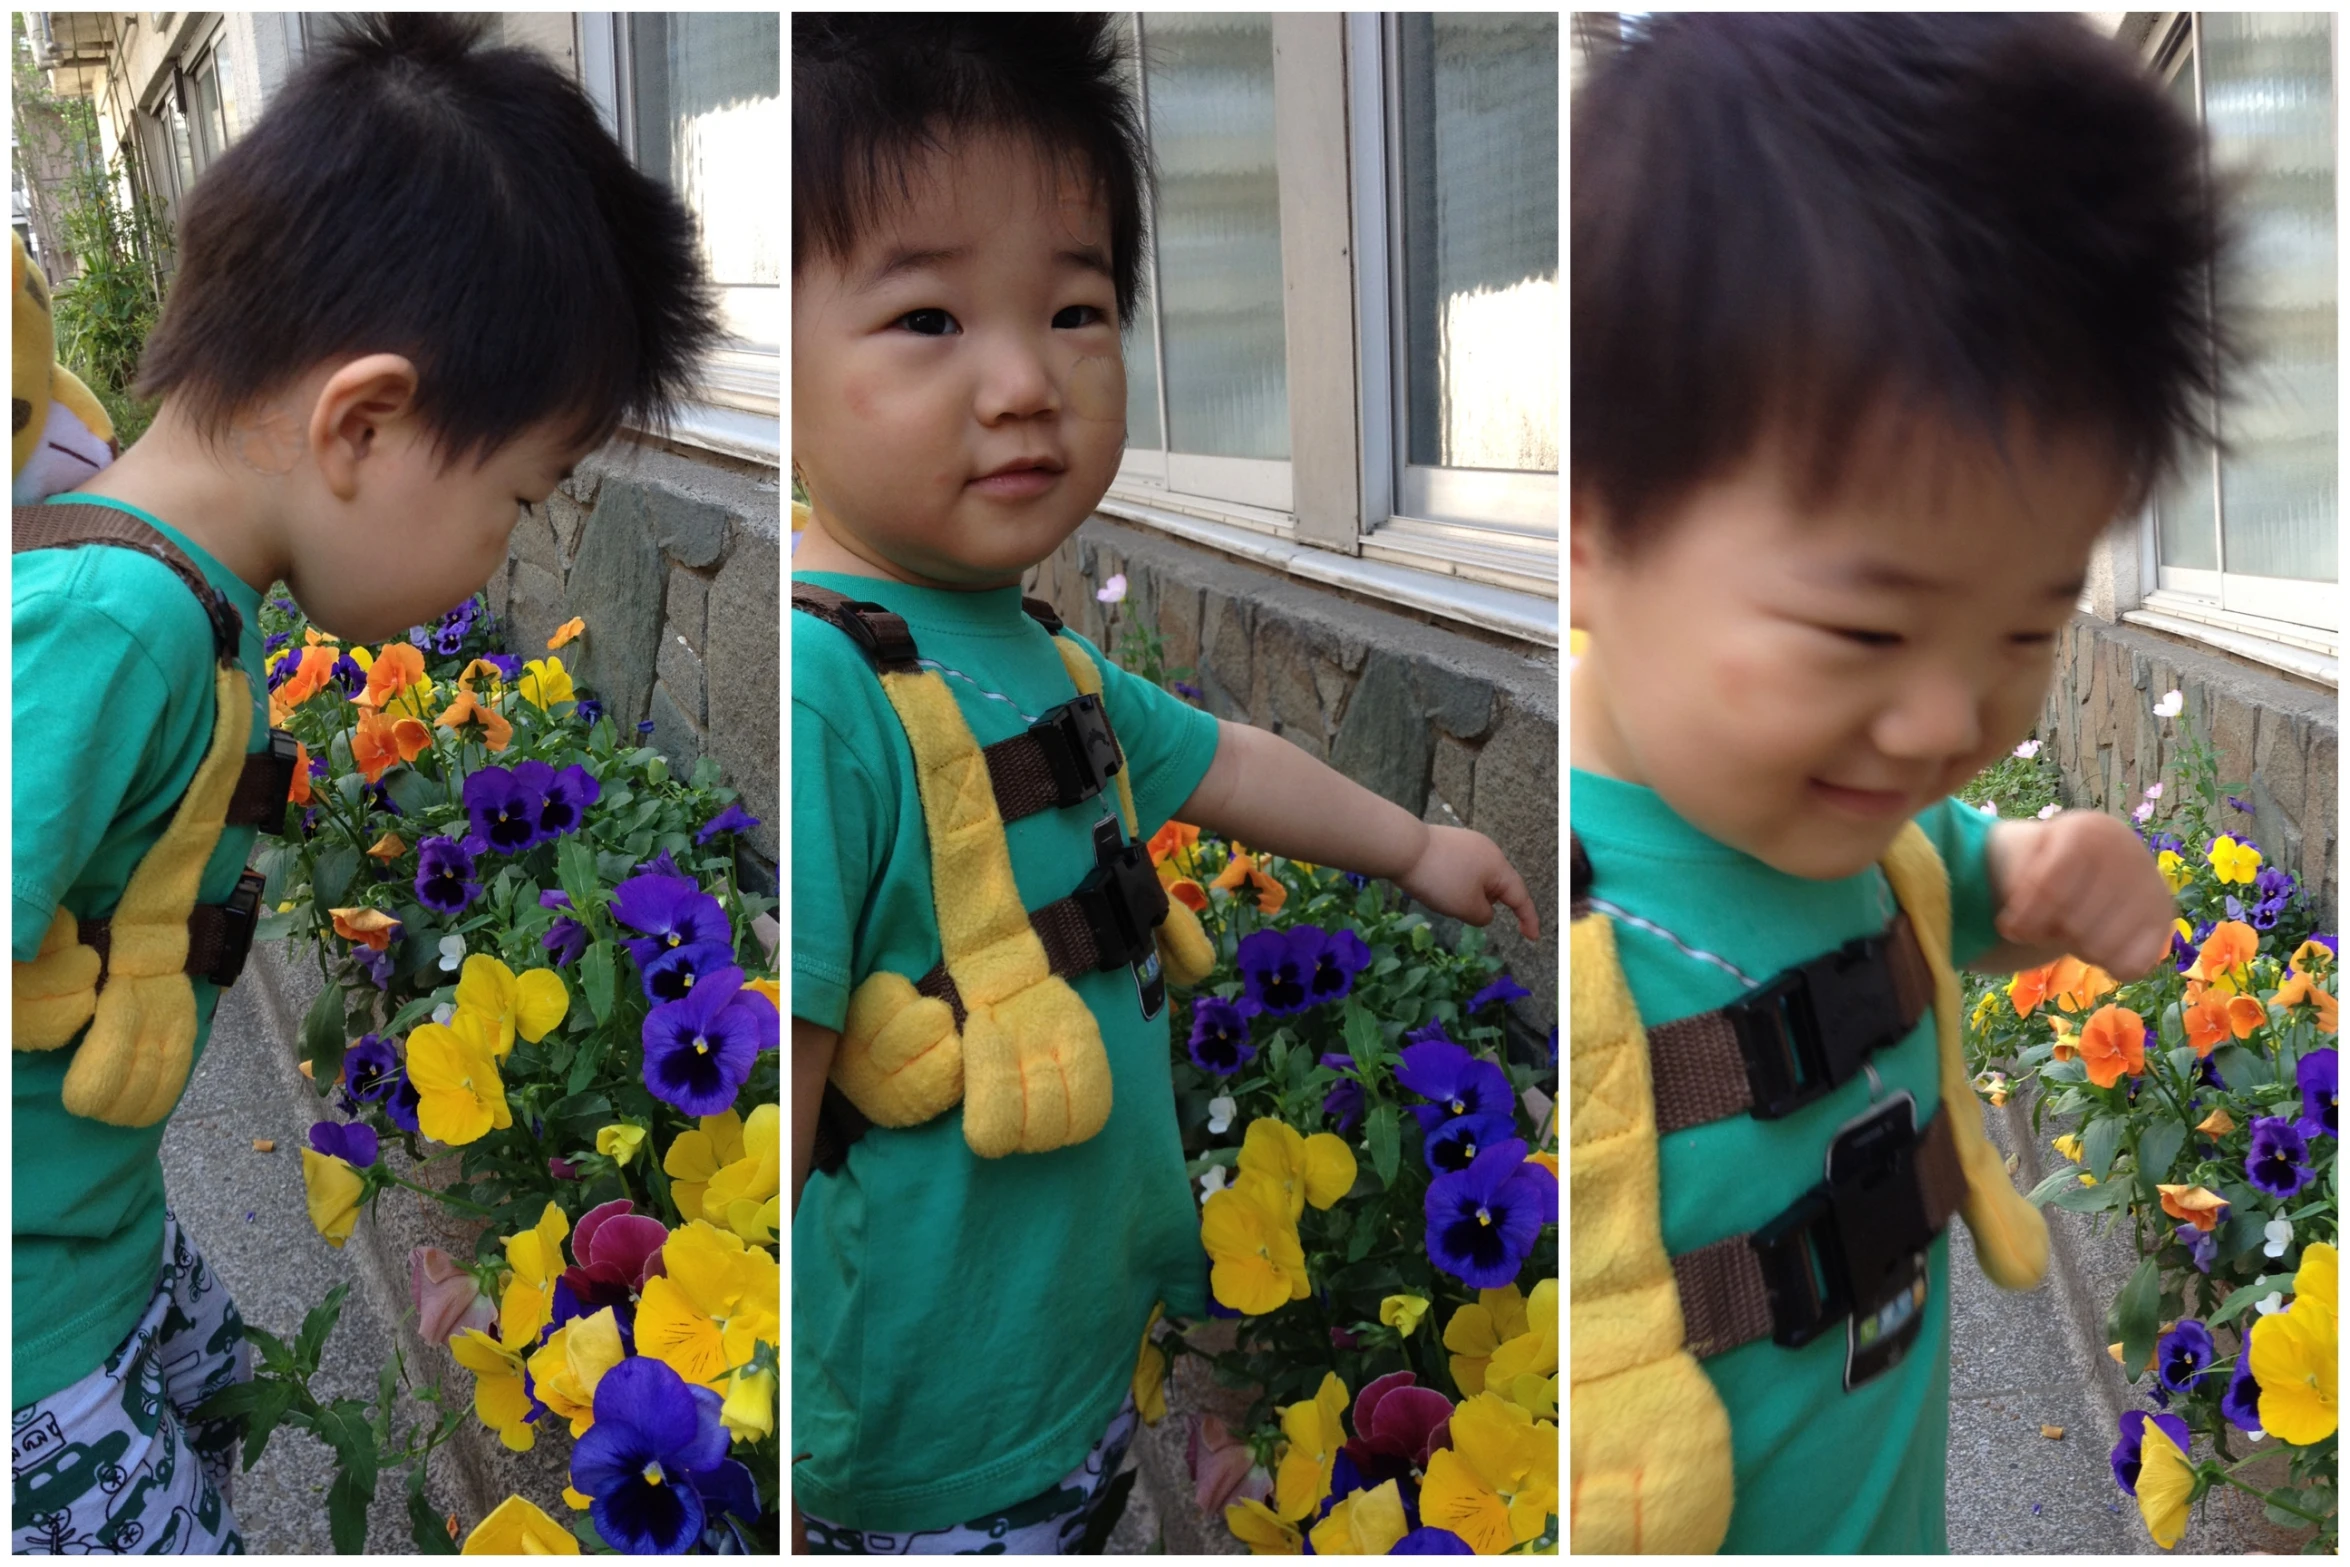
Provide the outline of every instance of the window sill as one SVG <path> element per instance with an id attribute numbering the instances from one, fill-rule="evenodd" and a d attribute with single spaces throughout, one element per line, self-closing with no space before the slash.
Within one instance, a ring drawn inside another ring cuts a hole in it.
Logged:
<path id="1" fill-rule="evenodd" d="M 740 408 L 700 402 L 679 405 L 662 436 L 673 443 L 700 448 L 774 468 L 780 468 L 780 418 L 773 412 L 756 413 Z"/>
<path id="2" fill-rule="evenodd" d="M 2208 608 L 2186 608 L 2164 602 L 2125 611 L 2118 617 L 2124 622 L 2204 644 L 2338 689 L 2338 661 L 2331 650 L 2318 647 L 2322 635 L 2308 628 L 2292 627 Z"/>
<path id="3" fill-rule="evenodd" d="M 1217 521 L 1142 501 L 1114 491 L 1096 507 L 1100 513 L 1246 560 L 1288 576 L 1354 592 L 1531 643 L 1556 648 L 1560 641 L 1557 600 L 1386 560 L 1351 557 L 1303 545 L 1264 529 Z"/>

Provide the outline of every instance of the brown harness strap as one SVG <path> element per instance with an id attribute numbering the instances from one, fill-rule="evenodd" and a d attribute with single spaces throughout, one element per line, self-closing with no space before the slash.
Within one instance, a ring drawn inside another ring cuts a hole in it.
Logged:
<path id="1" fill-rule="evenodd" d="M 1071 895 L 1030 912 L 1030 920 L 1044 948 L 1051 972 L 1066 980 L 1103 970 L 1125 966 L 1126 959 L 1105 955 L 1092 922 L 1079 898 Z M 942 962 L 915 982 L 916 991 L 945 1000 L 953 1010 L 959 1030 L 967 1014 L 955 985 Z M 1153 925 L 1166 916 L 1166 895 L 1161 886 Z"/>

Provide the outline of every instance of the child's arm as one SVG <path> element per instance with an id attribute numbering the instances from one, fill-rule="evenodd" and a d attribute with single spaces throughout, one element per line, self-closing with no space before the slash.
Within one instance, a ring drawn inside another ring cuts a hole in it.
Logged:
<path id="1" fill-rule="evenodd" d="M 2128 981 L 2151 971 L 2166 953 L 2177 912 L 2174 897 L 2136 833 L 2117 819 L 2092 811 L 2068 811 L 2045 821 L 2003 821 L 1992 828 L 1985 848 L 1997 909 L 1996 926 L 2004 941 L 1969 966 L 1983 973 L 2009 973 L 2036 967 L 2069 953 Z"/>
<path id="2" fill-rule="evenodd" d="M 793 1017 L 793 1070 L 792 1211 L 794 1215 L 811 1165 L 816 1129 L 825 1085 L 838 1041 L 837 1031 Z"/>
<path id="3" fill-rule="evenodd" d="M 1431 826 L 1340 774 L 1269 731 L 1222 721 L 1214 761 L 1178 816 L 1250 847 L 1393 881 L 1436 911 L 1480 926 L 1489 923 L 1495 902 L 1510 907 L 1526 940 L 1539 940 L 1540 922 L 1525 883 L 1489 837 L 1466 829 Z"/>

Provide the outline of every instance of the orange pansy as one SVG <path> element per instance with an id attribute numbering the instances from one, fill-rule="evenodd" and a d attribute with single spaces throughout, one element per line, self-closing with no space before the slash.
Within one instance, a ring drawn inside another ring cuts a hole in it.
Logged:
<path id="1" fill-rule="evenodd" d="M 2080 1040 L 2080 1055 L 2090 1081 L 2102 1088 L 2111 1088 L 2125 1075 L 2138 1075 L 2144 1071 L 2145 1025 L 2139 1014 L 2115 1004 L 2102 1008 L 2085 1023 Z"/>
<path id="2" fill-rule="evenodd" d="M 549 650 L 559 649 L 567 645 L 585 630 L 584 618 L 574 617 L 557 628 L 546 644 Z"/>
<path id="3" fill-rule="evenodd" d="M 2284 985 L 2275 993 L 2274 1000 L 2278 1005 L 2289 1006 L 2306 1002 L 2315 1008 L 2319 1031 L 2328 1034 L 2338 1034 L 2338 1004 L 2335 996 L 2318 986 L 2313 976 L 2296 969 L 2288 975 Z"/>
<path id="4" fill-rule="evenodd" d="M 300 706 L 323 689 L 330 681 L 340 650 L 325 646 L 311 646 L 301 652 L 295 673 L 279 687 L 275 698 L 289 711 Z"/>
<path id="5" fill-rule="evenodd" d="M 387 950 L 390 940 L 397 934 L 400 922 L 382 910 L 363 908 L 339 908 L 330 910 L 334 930 L 338 936 L 380 952 Z"/>
<path id="6" fill-rule="evenodd" d="M 2209 1233 L 2214 1229 L 2224 1214 L 2227 1206 L 2223 1198 L 2198 1185 L 2158 1184 L 2162 1209 L 2171 1217 L 2190 1223 L 2199 1231 Z"/>
<path id="7" fill-rule="evenodd" d="M 1149 841 L 1148 848 L 1154 864 L 1162 863 L 1172 855 L 1189 850 L 1195 845 L 1200 835 L 1197 827 L 1169 819 Z"/>
<path id="8" fill-rule="evenodd" d="M 361 705 L 379 708 L 402 691 L 426 678 L 422 652 L 404 641 L 386 644 L 369 669 L 366 689 L 354 700 Z"/>
<path id="9" fill-rule="evenodd" d="M 309 766 L 310 759 L 305 744 L 297 739 L 297 753 L 288 798 L 290 803 L 307 807 L 312 798 L 312 784 Z"/>
<path id="10" fill-rule="evenodd" d="M 486 742 L 492 751 L 503 751 L 512 741 L 512 726 L 495 709 L 479 701 L 470 688 L 461 688 L 458 697 L 436 720 L 438 727 L 453 730 L 469 722 L 479 723 L 483 729 Z"/>
<path id="11" fill-rule="evenodd" d="M 2195 964 L 2187 971 L 2187 978 L 2213 984 L 2224 990 L 2236 989 L 2235 974 L 2258 953 L 2258 936 L 2248 924 L 2231 920 L 2218 923 L 2202 945 Z"/>
<path id="12" fill-rule="evenodd" d="M 369 856 L 387 863 L 397 859 L 406 850 L 407 844 L 395 833 L 387 831 L 366 851 Z"/>
<path id="13" fill-rule="evenodd" d="M 354 763 L 369 783 L 375 783 L 394 763 L 412 761 L 431 746 L 431 734 L 423 723 L 411 717 L 388 718 L 379 712 L 367 712 L 362 714 L 352 735 L 351 748 Z"/>

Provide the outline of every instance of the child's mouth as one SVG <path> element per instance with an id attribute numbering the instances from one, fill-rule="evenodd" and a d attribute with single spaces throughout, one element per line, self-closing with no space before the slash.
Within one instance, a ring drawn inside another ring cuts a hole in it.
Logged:
<path id="1" fill-rule="evenodd" d="M 1053 486 L 1061 476 L 1060 470 L 1042 466 L 1024 466 L 1000 470 L 970 481 L 970 488 L 990 497 L 1002 499 L 1024 499 L 1039 495 Z"/>
<path id="2" fill-rule="evenodd" d="M 1907 816 L 1911 811 L 1912 795 L 1905 791 L 1865 789 L 1849 787 L 1814 778 L 1809 781 L 1815 796 L 1834 809 L 1870 820 L 1881 820 Z"/>

